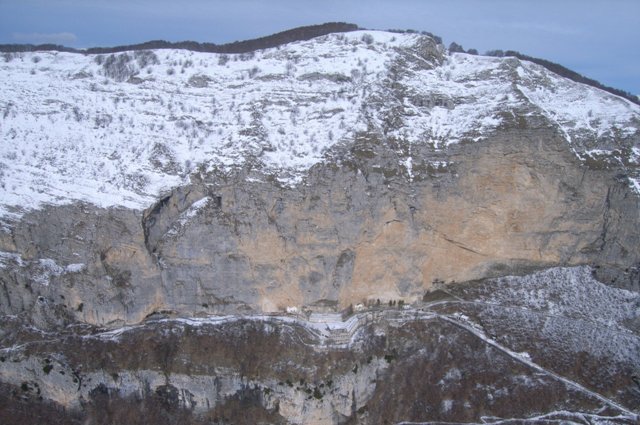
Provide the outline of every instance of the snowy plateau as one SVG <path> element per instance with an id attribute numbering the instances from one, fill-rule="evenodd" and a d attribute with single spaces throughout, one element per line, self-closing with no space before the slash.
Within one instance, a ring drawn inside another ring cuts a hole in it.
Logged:
<path id="1" fill-rule="evenodd" d="M 175 49 L 136 50 L 97 54 L 45 51 L 3 53 L 0 62 L 0 423 L 17 424 L 492 424 L 637 425 L 640 413 L 640 106 L 608 92 L 564 78 L 539 65 L 515 58 L 450 53 L 431 36 L 417 33 L 360 30 L 328 34 L 246 53 L 224 54 Z"/>
<path id="2" fill-rule="evenodd" d="M 322 160 L 334 145 L 351 141 L 357 132 L 369 130 L 411 144 L 426 144 L 438 150 L 463 140 L 479 141 L 488 137 L 509 114 L 542 114 L 561 131 L 579 158 L 604 158 L 634 166 L 628 182 L 640 193 L 637 169 L 640 147 L 619 140 L 637 140 L 640 127 L 640 107 L 616 96 L 560 77 L 535 64 L 517 60 L 438 52 L 428 57 L 419 53 L 426 36 L 359 31 L 336 34 L 246 54 L 225 55 L 176 50 L 124 52 L 113 56 L 50 52 L 7 54 L 0 67 L 3 83 L 0 89 L 0 132 L 1 214 L 5 220 L 46 204 L 61 204 L 81 200 L 103 207 L 117 206 L 144 209 L 165 192 L 188 181 L 190 175 L 200 169 L 219 169 L 227 172 L 253 160 L 285 185 L 301 184 L 307 171 Z M 408 179 L 412 176 L 411 148 L 401 159 Z M 393 107 L 402 111 L 391 129 L 385 120 Z M 403 85 L 404 98 L 390 96 L 389 84 Z"/>

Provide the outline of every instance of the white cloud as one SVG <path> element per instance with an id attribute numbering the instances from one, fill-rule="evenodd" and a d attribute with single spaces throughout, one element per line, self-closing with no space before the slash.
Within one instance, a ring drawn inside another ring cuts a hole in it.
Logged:
<path id="1" fill-rule="evenodd" d="M 46 43 L 67 45 L 75 43 L 77 39 L 76 35 L 70 32 L 48 33 L 40 33 L 35 32 L 31 33 L 13 33 L 12 37 L 16 42 L 25 43 L 43 44 Z"/>

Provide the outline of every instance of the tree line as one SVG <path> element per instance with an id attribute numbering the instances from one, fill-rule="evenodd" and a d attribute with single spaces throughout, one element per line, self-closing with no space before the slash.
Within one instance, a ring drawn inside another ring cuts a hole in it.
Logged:
<path id="1" fill-rule="evenodd" d="M 192 41 L 171 42 L 163 40 L 155 40 L 136 44 L 111 47 L 96 47 L 85 49 L 78 49 L 52 44 L 42 44 L 38 45 L 28 44 L 8 44 L 0 45 L 0 52 L 14 53 L 40 51 L 56 51 L 89 54 L 107 54 L 128 51 L 163 49 L 180 49 L 200 52 L 234 54 L 246 53 L 258 50 L 271 48 L 297 41 L 303 41 L 333 33 L 356 31 L 360 28 L 354 24 L 339 22 L 333 22 L 317 25 L 300 27 L 259 38 L 242 41 L 237 41 L 225 44 L 203 43 Z"/>

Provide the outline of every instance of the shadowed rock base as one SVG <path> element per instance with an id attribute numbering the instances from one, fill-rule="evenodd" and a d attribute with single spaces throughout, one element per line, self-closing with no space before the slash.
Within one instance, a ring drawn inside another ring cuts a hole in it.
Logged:
<path id="1" fill-rule="evenodd" d="M 287 316 L 216 317 L 196 319 L 164 319 L 110 331 L 88 328 L 56 334 L 44 334 L 22 326 L 17 319 L 5 319 L 0 370 L 4 381 L 1 398 L 5 418 L 20 417 L 20 423 L 38 423 L 38 415 L 48 415 L 59 423 L 111 424 L 122 423 L 192 423 L 375 424 L 411 422 L 479 423 L 483 417 L 508 418 L 537 418 L 529 423 L 548 423 L 554 415 L 573 421 L 572 411 L 594 416 L 591 424 L 609 416 L 609 423 L 632 424 L 637 418 L 640 389 L 634 379 L 639 366 L 640 340 L 637 333 L 639 294 L 599 284 L 587 268 L 555 269 L 522 277 L 494 279 L 445 286 L 433 297 L 407 308 L 371 307 L 354 315 L 340 328 L 340 322 L 318 323 Z M 341 329 L 352 335 L 345 344 L 330 337 Z"/>

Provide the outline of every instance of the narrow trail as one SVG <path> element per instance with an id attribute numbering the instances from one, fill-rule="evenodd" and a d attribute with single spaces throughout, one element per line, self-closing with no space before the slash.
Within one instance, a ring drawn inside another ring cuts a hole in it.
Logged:
<path id="1" fill-rule="evenodd" d="M 439 319 L 447 322 L 457 327 L 465 330 L 482 340 L 487 344 L 506 354 L 513 359 L 551 377 L 562 382 L 566 385 L 571 387 L 581 392 L 597 399 L 609 406 L 614 408 L 638 420 L 638 415 L 634 412 L 610 399 L 581 385 L 554 372 L 544 368 L 491 339 L 475 328 L 460 321 L 454 319 L 448 316 L 436 314 Z"/>

